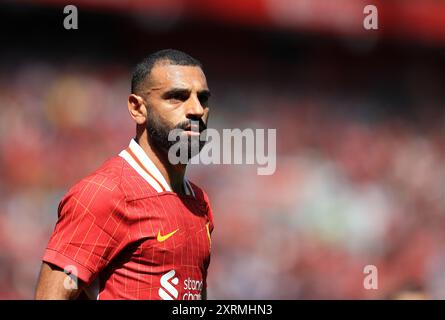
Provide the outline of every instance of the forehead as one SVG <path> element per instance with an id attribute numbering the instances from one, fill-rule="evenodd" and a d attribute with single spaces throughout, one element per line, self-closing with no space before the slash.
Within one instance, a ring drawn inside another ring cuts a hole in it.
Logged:
<path id="1" fill-rule="evenodd" d="M 205 75 L 199 66 L 191 66 L 173 65 L 167 62 L 157 64 L 151 69 L 150 80 L 150 85 L 151 89 L 161 89 L 177 88 L 193 90 L 201 90 L 208 89 Z"/>

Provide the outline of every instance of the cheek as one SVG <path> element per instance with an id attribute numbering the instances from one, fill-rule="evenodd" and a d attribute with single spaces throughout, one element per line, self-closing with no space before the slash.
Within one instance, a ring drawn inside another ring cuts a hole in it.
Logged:
<path id="1" fill-rule="evenodd" d="M 183 112 L 181 108 L 177 107 L 174 105 L 167 103 L 163 103 L 157 106 L 159 107 L 155 109 L 154 112 L 156 112 L 157 117 L 156 118 L 161 120 L 164 124 L 168 124 L 173 127 L 178 121 L 180 118 L 181 120 L 183 116 L 182 112 Z"/>
<path id="2" fill-rule="evenodd" d="M 149 114 L 149 118 L 147 122 L 147 128 L 152 127 L 156 128 L 159 130 L 167 131 L 171 129 L 173 127 L 172 126 L 169 120 L 163 115 L 158 112 L 158 110 L 152 110 Z"/>
<path id="3" fill-rule="evenodd" d="M 164 110 L 166 110 L 163 114 L 164 118 L 165 118 L 170 122 L 174 124 L 176 124 L 185 120 L 186 118 L 186 110 L 183 106 L 183 104 L 179 104 L 174 106 L 170 105 L 170 108 Z"/>
<path id="4" fill-rule="evenodd" d="M 209 109 L 207 109 L 209 108 L 205 109 L 203 117 L 203 121 L 206 123 L 207 123 L 209 115 Z"/>

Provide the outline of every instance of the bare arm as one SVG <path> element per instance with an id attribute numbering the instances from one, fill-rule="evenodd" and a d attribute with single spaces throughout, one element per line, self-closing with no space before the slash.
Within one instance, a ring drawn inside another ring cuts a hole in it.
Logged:
<path id="1" fill-rule="evenodd" d="M 72 300 L 77 298 L 83 287 L 83 283 L 79 280 L 75 279 L 74 281 L 61 269 L 51 264 L 43 262 L 40 273 L 35 295 L 35 300 Z"/>

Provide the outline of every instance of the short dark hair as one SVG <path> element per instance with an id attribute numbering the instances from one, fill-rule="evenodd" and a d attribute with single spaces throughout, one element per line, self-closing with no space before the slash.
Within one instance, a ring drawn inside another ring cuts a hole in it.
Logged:
<path id="1" fill-rule="evenodd" d="M 192 66 L 197 66 L 203 69 L 201 62 L 184 52 L 178 50 L 170 49 L 164 49 L 151 54 L 137 65 L 134 71 L 132 76 L 131 87 L 131 93 L 137 94 L 140 89 L 140 84 L 144 82 L 147 76 L 150 75 L 152 69 L 157 62 L 163 61 L 167 61 L 173 65 Z"/>

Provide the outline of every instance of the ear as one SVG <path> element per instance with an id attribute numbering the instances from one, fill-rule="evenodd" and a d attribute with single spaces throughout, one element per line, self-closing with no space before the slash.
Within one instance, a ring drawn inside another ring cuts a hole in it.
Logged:
<path id="1" fill-rule="evenodd" d="M 137 124 L 143 124 L 146 122 L 147 112 L 147 108 L 145 104 L 144 99 L 140 96 L 134 94 L 130 94 L 128 98 L 128 110 L 131 116 Z"/>

